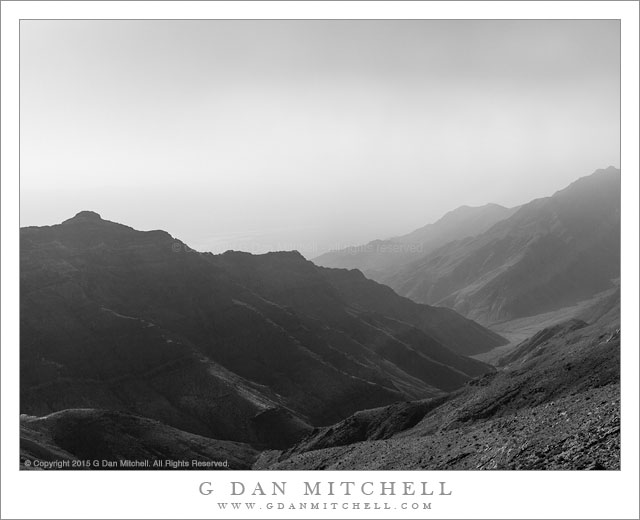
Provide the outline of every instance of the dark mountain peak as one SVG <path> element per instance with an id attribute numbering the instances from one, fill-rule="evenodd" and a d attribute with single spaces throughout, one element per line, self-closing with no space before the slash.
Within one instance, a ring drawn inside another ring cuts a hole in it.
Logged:
<path id="1" fill-rule="evenodd" d="M 265 256 L 270 256 L 282 258 L 287 258 L 297 260 L 302 260 L 307 261 L 304 257 L 299 251 L 295 250 L 282 250 L 280 251 L 273 251 L 265 253 Z"/>
<path id="2" fill-rule="evenodd" d="M 258 261 L 259 259 L 284 261 L 283 260 L 308 262 L 301 253 L 296 250 L 282 251 L 272 251 L 260 254 L 236 250 L 227 250 L 219 256 L 225 259 L 235 259 L 249 261 Z"/>
<path id="3" fill-rule="evenodd" d="M 101 226 L 109 224 L 114 224 L 122 227 L 132 229 L 127 226 L 103 219 L 99 213 L 89 210 L 84 210 L 77 213 L 76 215 L 61 222 L 61 225 L 78 225 L 82 226 L 87 225 L 91 226 L 92 228 L 96 225 Z"/>
<path id="4" fill-rule="evenodd" d="M 217 256 L 217 261 L 231 273 L 246 282 L 249 278 L 253 279 L 264 277 L 263 283 L 273 284 L 273 288 L 277 287 L 281 290 L 292 285 L 298 288 L 321 278 L 315 265 L 303 257 L 298 251 L 277 251 L 260 254 L 255 254 L 239 251 L 229 251 Z"/>
<path id="5" fill-rule="evenodd" d="M 86 210 L 82 211 L 81 211 L 74 216 L 73 219 L 83 219 L 98 220 L 102 220 L 101 216 L 97 212 Z"/>
<path id="6" fill-rule="evenodd" d="M 253 254 L 252 253 L 238 250 L 227 250 L 219 255 L 222 257 L 226 257 L 230 258 L 237 257 L 246 257 L 253 256 Z"/>
<path id="7" fill-rule="evenodd" d="M 324 267 L 320 266 L 322 272 L 326 273 L 330 273 L 331 277 L 336 279 L 349 280 L 355 280 L 360 281 L 365 280 L 369 283 L 373 283 L 377 285 L 382 285 L 375 281 L 371 279 L 367 279 L 363 272 L 360 269 L 356 268 L 351 269 L 347 268 L 338 268 Z"/>
<path id="8" fill-rule="evenodd" d="M 128 246 L 157 245 L 164 246 L 170 241 L 181 242 L 174 239 L 168 232 L 161 230 L 140 231 L 120 223 L 104 219 L 96 212 L 86 210 L 78 213 L 74 216 L 56 225 L 43 227 L 29 227 L 21 228 L 21 234 L 23 238 L 36 239 L 36 237 L 44 236 L 77 247 L 93 247 L 100 244 L 111 246 L 118 244 L 118 247 Z"/>

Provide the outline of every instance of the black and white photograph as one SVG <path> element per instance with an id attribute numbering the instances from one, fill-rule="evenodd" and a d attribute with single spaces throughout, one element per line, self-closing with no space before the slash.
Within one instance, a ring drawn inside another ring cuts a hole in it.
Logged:
<path id="1" fill-rule="evenodd" d="M 639 177 L 622 166 L 622 27 L 620 19 L 219 18 L 41 18 L 19 20 L 19 249 L 19 300 L 12 300 L 19 323 L 19 344 L 2 346 L 18 351 L 19 455 L 10 462 L 21 474 L 83 472 L 83 479 L 110 472 L 175 474 L 201 471 L 230 473 L 232 495 L 282 495 L 289 470 L 315 471 L 307 480 L 323 479 L 320 471 L 356 471 L 384 481 L 389 470 L 406 472 L 425 495 L 449 495 L 456 472 L 507 472 L 507 480 L 525 472 L 619 473 L 622 468 L 621 371 L 626 349 L 636 351 L 628 319 L 621 328 L 621 295 L 635 283 L 622 273 L 624 177 Z M 210 478 L 198 480 L 197 495 L 215 494 Z M 358 493 L 369 495 L 380 482 L 354 483 Z M 237 476 L 248 471 L 266 483 L 249 485 Z"/>

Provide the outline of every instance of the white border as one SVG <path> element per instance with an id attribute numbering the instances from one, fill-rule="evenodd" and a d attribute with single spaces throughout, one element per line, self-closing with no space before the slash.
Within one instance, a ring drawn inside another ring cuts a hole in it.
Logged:
<path id="1" fill-rule="evenodd" d="M 347 518 L 428 518 L 638 518 L 638 141 L 638 2 L 262 2 L 5 2 L 1 3 L 2 15 L 2 191 L 2 330 L 2 460 L 2 518 L 251 518 L 248 511 L 222 512 L 214 507 L 232 479 L 247 483 L 286 480 L 291 490 L 304 480 L 364 481 L 446 480 L 454 494 L 449 497 L 433 497 L 431 511 L 402 515 L 402 511 L 322 511 L 312 514 L 298 511 L 258 510 L 252 516 L 260 518 Z M 622 20 L 622 292 L 622 371 L 623 405 L 622 435 L 623 455 L 621 472 L 180 472 L 85 473 L 81 472 L 18 472 L 18 362 L 19 358 L 18 295 L 18 218 L 18 19 L 26 18 L 462 18 L 613 18 Z M 211 481 L 217 493 L 207 498 L 197 493 L 201 481 Z M 384 496 L 368 499 L 384 502 Z"/>

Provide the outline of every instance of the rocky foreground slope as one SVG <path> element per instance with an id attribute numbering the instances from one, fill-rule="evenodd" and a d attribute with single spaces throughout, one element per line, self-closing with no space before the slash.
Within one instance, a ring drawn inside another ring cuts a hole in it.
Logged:
<path id="1" fill-rule="evenodd" d="M 26 416 L 21 417 L 21 465 L 30 469 L 98 469 L 102 470 L 145 469 L 248 469 L 257 458 L 258 451 L 246 444 L 236 442 L 215 440 L 176 429 L 156 421 L 125 413 L 91 409 L 74 409 L 55 413 L 41 418 Z M 166 461 L 180 462 L 184 464 L 170 464 Z M 133 461 L 145 461 L 144 465 L 137 464 Z"/>
<path id="2" fill-rule="evenodd" d="M 264 452 L 253 467 L 257 469 L 396 469 L 618 469 L 620 464 L 620 349 L 619 302 L 614 301 L 608 311 L 592 324 L 574 320 L 544 331 L 524 342 L 501 361 L 502 369 L 469 382 L 464 388 L 443 397 L 404 403 L 358 413 L 330 427 L 317 429 L 289 450 Z"/>

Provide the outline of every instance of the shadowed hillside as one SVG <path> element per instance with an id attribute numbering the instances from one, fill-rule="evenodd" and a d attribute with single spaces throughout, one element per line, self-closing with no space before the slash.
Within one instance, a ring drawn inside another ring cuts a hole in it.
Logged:
<path id="1" fill-rule="evenodd" d="M 186 432 L 270 447 L 288 447 L 315 426 L 330 424 L 364 408 L 437 395 L 460 387 L 473 377 L 494 370 L 486 364 L 456 354 L 449 348 L 489 348 L 503 340 L 475 323 L 447 311 L 456 333 L 437 334 L 438 321 L 415 321 L 416 308 L 423 317 L 439 316 L 440 310 L 410 303 L 405 320 L 402 309 L 373 311 L 354 305 L 322 271 L 295 251 L 257 255 L 233 252 L 217 255 L 197 253 L 163 231 L 142 232 L 104 219 L 92 212 L 83 212 L 57 226 L 21 229 L 21 412 L 41 416 L 68 409 L 93 408 L 131 413 L 154 419 Z"/>
<path id="2" fill-rule="evenodd" d="M 25 416 L 21 418 L 21 460 L 24 466 L 38 470 L 35 461 L 92 461 L 92 467 L 70 466 L 60 469 L 138 469 L 120 466 L 119 461 L 148 461 L 148 469 L 249 469 L 259 453 L 246 444 L 227 441 L 218 441 L 184 432 L 155 421 L 123 413 L 89 409 L 78 409 L 58 412 L 42 418 Z M 175 468 L 164 464 L 168 460 L 189 462 L 189 468 Z M 191 465 L 194 460 L 212 465 L 198 468 Z M 93 466 L 96 460 L 99 467 Z M 154 467 L 153 462 L 161 463 Z"/>

